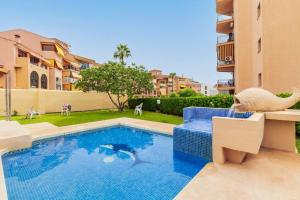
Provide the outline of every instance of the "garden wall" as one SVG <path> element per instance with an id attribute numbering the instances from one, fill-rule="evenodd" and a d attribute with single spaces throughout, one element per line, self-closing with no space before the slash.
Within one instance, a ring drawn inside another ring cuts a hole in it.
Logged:
<path id="1" fill-rule="evenodd" d="M 83 111 L 87 110 L 108 109 L 114 108 L 114 106 L 111 102 L 107 94 L 103 93 L 89 92 L 91 93 L 84 93 L 80 91 L 60 91 L 50 90 L 28 89 L 12 89 L 12 111 L 16 110 L 20 114 L 26 114 L 32 106 L 37 112 L 43 113 L 60 112 L 63 104 L 67 103 L 72 105 L 72 111 Z M 5 90 L 0 88 L 0 115 L 4 115 L 5 109 Z"/>

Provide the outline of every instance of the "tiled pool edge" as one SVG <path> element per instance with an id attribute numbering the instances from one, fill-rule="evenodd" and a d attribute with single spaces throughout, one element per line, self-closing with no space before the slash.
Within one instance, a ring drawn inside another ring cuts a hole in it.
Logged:
<path id="1" fill-rule="evenodd" d="M 54 133 L 50 133 L 46 135 L 38 136 L 32 136 L 32 143 L 41 140 L 45 139 L 49 139 L 61 136 L 65 136 L 73 134 L 76 134 L 84 131 L 88 131 L 96 129 L 107 128 L 115 126 L 126 126 L 131 128 L 135 128 L 152 132 L 165 135 L 172 136 L 172 132 L 170 130 L 166 129 L 160 128 L 160 125 L 166 126 L 170 126 L 168 128 L 174 130 L 172 129 L 176 126 L 175 125 L 156 122 L 148 122 L 143 120 L 134 119 L 128 118 L 118 118 L 116 119 L 108 120 L 88 123 L 76 125 L 69 126 L 71 130 L 57 130 L 52 132 Z M 2 164 L 2 155 L 8 153 L 13 150 L 5 149 L 0 149 L 0 199 L 3 200 L 8 200 L 4 172 Z M 156 124 L 156 128 L 152 128 L 145 124 L 147 122 L 147 123 Z M 135 124 L 140 121 L 140 124 Z M 67 128 L 69 127 L 65 127 L 63 128 Z"/>
<path id="2" fill-rule="evenodd" d="M 9 152 L 9 150 L 7 149 L 1 149 L 0 152 L 0 199 L 7 200 L 8 200 L 7 192 L 6 187 L 5 181 L 4 172 L 2 164 L 2 155 Z"/>

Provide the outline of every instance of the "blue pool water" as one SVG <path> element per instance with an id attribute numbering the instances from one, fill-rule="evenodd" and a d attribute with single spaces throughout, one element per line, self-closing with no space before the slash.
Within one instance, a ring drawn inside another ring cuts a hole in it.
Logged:
<path id="1" fill-rule="evenodd" d="M 173 199 L 178 193 L 207 162 L 198 159 L 194 159 L 186 155 L 173 153 L 172 137 L 162 135 L 126 127 L 112 127 L 108 128 L 95 130 L 84 132 L 86 134 L 80 134 L 39 141 L 33 144 L 32 148 L 17 152 L 9 153 L 2 156 L 6 184 L 9 200 L 96 200 L 100 199 L 111 200 L 124 200 L 128 199 L 133 200 L 166 200 Z M 196 162 L 188 162 L 192 160 Z"/>

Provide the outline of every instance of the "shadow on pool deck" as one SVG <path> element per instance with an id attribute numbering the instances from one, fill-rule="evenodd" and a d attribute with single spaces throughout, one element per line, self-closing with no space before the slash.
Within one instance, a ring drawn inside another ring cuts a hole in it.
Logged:
<path id="1" fill-rule="evenodd" d="M 242 165 L 229 163 L 225 163 L 224 165 L 210 163 L 196 175 L 192 181 L 184 188 L 176 198 L 176 200 L 197 200 L 201 199 L 210 200 L 234 200 L 238 199 L 247 200 L 299 200 L 300 196 L 299 188 L 300 182 L 300 156 L 297 154 L 267 149 L 262 149 L 258 155 L 249 155 L 246 160 Z"/>

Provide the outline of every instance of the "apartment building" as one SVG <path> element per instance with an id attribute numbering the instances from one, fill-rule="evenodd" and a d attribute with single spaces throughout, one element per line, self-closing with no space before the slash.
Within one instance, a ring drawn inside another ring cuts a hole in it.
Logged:
<path id="1" fill-rule="evenodd" d="M 74 55 L 70 53 L 70 45 L 62 41 L 55 38 L 49 38 L 21 29 L 17 29 L 1 32 L 0 33 L 0 71 L 2 70 L 6 72 L 9 71 L 11 78 L 11 87 L 18 89 L 26 89 L 35 88 L 55 90 L 74 90 L 74 83 L 80 78 L 79 73 L 80 69 L 89 67 L 96 64 L 96 61 L 79 56 Z M 0 73 L 0 88 L 5 87 L 5 80 L 4 73 Z"/>
<path id="2" fill-rule="evenodd" d="M 200 93 L 201 93 L 206 96 L 213 96 L 218 94 L 218 90 L 213 86 L 207 84 L 203 84 L 201 83 Z"/>
<path id="3" fill-rule="evenodd" d="M 201 88 L 201 84 L 191 79 L 181 76 L 176 76 L 164 75 L 161 70 L 156 69 L 148 71 L 152 74 L 153 78 L 153 82 L 154 88 L 153 92 L 152 92 L 147 95 L 152 96 L 165 96 L 169 95 L 174 92 L 176 93 L 180 91 L 181 89 L 190 88 L 199 93 Z"/>
<path id="4" fill-rule="evenodd" d="M 228 80 L 220 80 L 217 84 L 217 89 L 221 92 L 234 93 L 250 87 L 260 87 L 271 91 L 274 93 L 291 92 L 293 87 L 300 87 L 300 81 L 299 77 L 300 71 L 300 40 L 299 36 L 300 30 L 300 11 L 299 13 L 300 4 L 300 0 L 289 0 L 285 1 L 279 0 L 216 0 L 216 10 L 218 15 L 217 26 L 218 39 L 217 46 L 217 72 L 232 73 L 232 79 Z"/>

